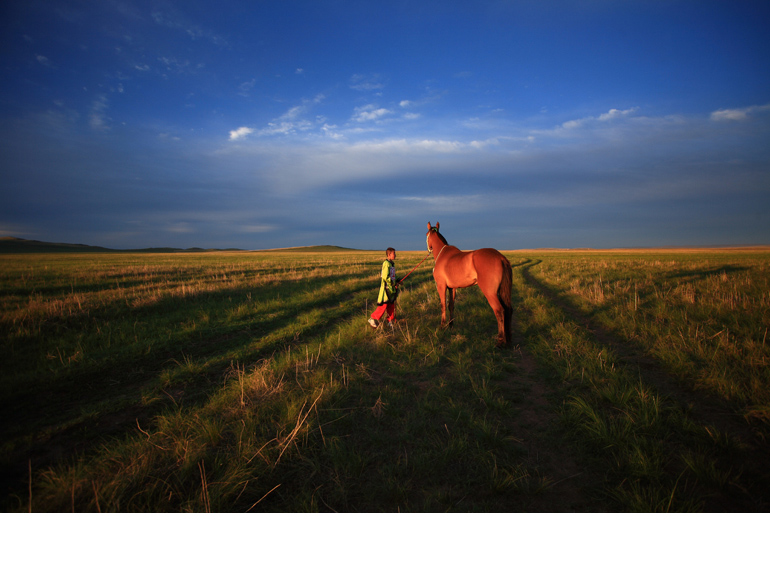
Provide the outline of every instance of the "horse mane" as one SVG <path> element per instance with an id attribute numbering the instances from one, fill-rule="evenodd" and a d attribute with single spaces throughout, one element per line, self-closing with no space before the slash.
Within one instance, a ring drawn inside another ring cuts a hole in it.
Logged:
<path id="1" fill-rule="evenodd" d="M 449 245 L 448 242 L 442 234 L 434 227 L 433 228 L 432 226 L 431 231 L 435 233 L 445 245 Z"/>

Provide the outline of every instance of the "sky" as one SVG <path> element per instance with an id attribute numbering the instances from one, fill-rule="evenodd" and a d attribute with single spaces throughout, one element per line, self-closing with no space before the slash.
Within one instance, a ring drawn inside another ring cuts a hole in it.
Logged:
<path id="1" fill-rule="evenodd" d="M 613 0 L 276 1 L 6 0 L 0 4 L 0 236 L 128 249 L 160 246 L 258 249 L 325 244 L 364 249 L 424 250 L 427 221 L 439 222 L 447 241 L 462 248 L 493 247 L 500 249 L 770 244 L 770 3 L 763 1 Z"/>

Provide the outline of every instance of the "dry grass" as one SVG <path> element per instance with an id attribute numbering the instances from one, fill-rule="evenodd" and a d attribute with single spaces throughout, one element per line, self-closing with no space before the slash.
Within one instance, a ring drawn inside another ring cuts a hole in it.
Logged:
<path id="1" fill-rule="evenodd" d="M 514 289 L 516 344 L 510 351 L 494 349 L 494 318 L 477 289 L 460 291 L 455 328 L 443 331 L 438 325 L 438 300 L 428 266 L 415 272 L 400 297 L 397 329 L 372 331 L 365 323 L 377 291 L 381 253 L 325 254 L 286 253 L 130 256 L 18 256 L 4 259 L 0 324 L 9 337 L 3 341 L 3 439 L 6 472 L 17 475 L 8 500 L 8 509 L 48 511 L 377 511 L 698 510 L 710 507 L 714 493 L 728 498 L 723 505 L 746 507 L 746 491 L 767 502 L 766 490 L 750 479 L 755 473 L 731 431 L 699 419 L 671 399 L 673 390 L 691 392 L 696 404 L 707 395 L 721 400 L 720 413 L 744 420 L 755 434 L 767 435 L 769 278 L 767 255 L 744 252 L 510 253 L 518 281 Z M 406 272 L 424 253 L 399 253 L 399 269 Z"/>

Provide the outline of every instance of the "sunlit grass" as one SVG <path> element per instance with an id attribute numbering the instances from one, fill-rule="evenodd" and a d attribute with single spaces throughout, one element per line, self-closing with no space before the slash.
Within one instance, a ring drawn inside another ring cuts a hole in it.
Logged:
<path id="1" fill-rule="evenodd" d="M 603 257 L 589 256 L 572 260 L 547 259 L 539 267 L 539 277 L 605 326 L 651 352 L 659 360 L 694 388 L 705 388 L 731 401 L 742 414 L 751 417 L 766 417 L 770 401 L 770 356 L 767 337 L 770 315 L 770 256 L 753 254 L 746 255 L 704 253 L 672 257 Z"/>
<path id="2" fill-rule="evenodd" d="M 159 255 L 49 255 L 5 257 L 0 280 L 0 323 L 8 337 L 3 340 L 3 449 L 7 473 L 19 475 L 7 501 L 8 509 L 47 511 L 479 511 L 574 509 L 560 500 L 563 488 L 583 478 L 591 486 L 573 492 L 588 510 L 687 511 L 708 509 L 717 495 L 744 506 L 746 492 L 762 497 L 763 483 L 749 481 L 737 461 L 745 449 L 730 434 L 692 418 L 688 409 L 646 380 L 637 358 L 669 372 L 683 387 L 721 398 L 764 433 L 767 408 L 767 347 L 760 333 L 768 318 L 767 261 L 756 257 L 513 256 L 516 346 L 506 351 L 494 348 L 495 319 L 478 288 L 460 290 L 453 329 L 439 327 L 438 299 L 428 266 L 413 273 L 401 294 L 395 330 L 373 330 L 365 323 L 376 299 L 381 253 L 287 253 Z M 398 269 L 405 272 L 424 255 L 400 253 Z M 598 340 L 585 322 L 601 326 L 614 346 Z M 530 403 L 532 384 L 541 385 L 537 409 Z M 553 458 L 566 457 L 573 468 L 560 470 Z M 526 354 L 534 359 L 533 373 L 521 367 Z"/>
<path id="3" fill-rule="evenodd" d="M 724 401 L 746 418 L 755 418 L 754 432 L 767 436 L 768 427 L 750 412 L 768 407 L 767 352 L 756 338 L 767 321 L 769 309 L 767 263 L 764 258 L 708 255 L 699 260 L 689 256 L 668 260 L 641 260 L 625 256 L 605 257 L 589 256 L 566 258 L 553 256 L 530 263 L 516 276 L 531 316 L 525 323 L 532 352 L 555 373 L 561 373 L 564 386 L 562 420 L 565 428 L 604 468 L 608 482 L 607 496 L 630 511 L 681 511 L 702 510 L 729 488 L 764 486 L 755 474 L 739 477 L 731 459 L 744 439 L 727 438 L 712 424 L 689 417 L 687 399 L 673 399 L 668 394 L 679 384 L 689 392 L 702 392 Z M 751 288 L 752 292 L 736 297 L 734 293 Z M 712 458 L 706 461 L 702 453 L 708 449 Z M 743 506 L 753 503 L 748 497 L 743 499 Z M 730 330 L 735 337 L 721 339 Z M 648 369 L 655 373 L 646 383 Z M 649 384 L 665 383 L 661 389 Z M 593 330 L 585 322 L 594 322 Z"/>

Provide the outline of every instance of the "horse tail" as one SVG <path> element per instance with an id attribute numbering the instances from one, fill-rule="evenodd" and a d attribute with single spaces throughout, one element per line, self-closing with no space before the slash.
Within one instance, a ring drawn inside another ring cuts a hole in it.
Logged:
<path id="1" fill-rule="evenodd" d="M 511 339 L 512 301 L 511 293 L 512 291 L 512 267 L 509 261 L 506 257 L 501 255 L 502 277 L 498 290 L 498 298 L 503 306 L 504 310 L 504 318 L 506 339 L 506 343 L 510 343 Z"/>
<path id="2" fill-rule="evenodd" d="M 506 310 L 512 310 L 511 298 L 512 284 L 512 266 L 506 257 L 501 255 L 502 277 L 498 290 L 498 298 Z"/>

